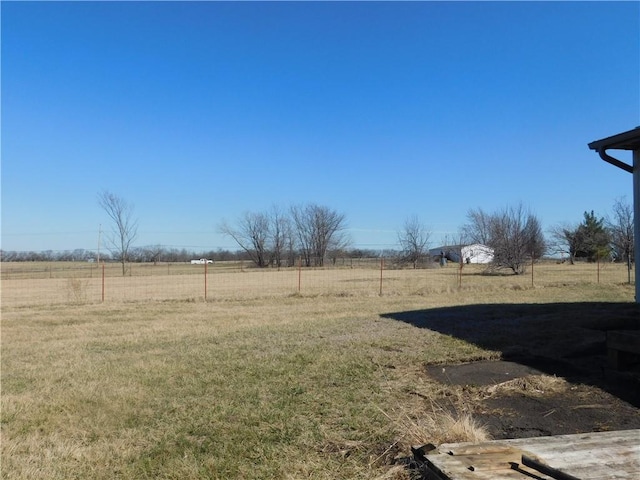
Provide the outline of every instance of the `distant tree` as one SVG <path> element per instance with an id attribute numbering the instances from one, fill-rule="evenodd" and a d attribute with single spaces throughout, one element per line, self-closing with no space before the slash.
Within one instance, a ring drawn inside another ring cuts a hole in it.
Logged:
<path id="1" fill-rule="evenodd" d="M 567 255 L 571 264 L 575 264 L 575 253 L 579 248 L 578 225 L 572 225 L 564 223 L 556 225 L 549 230 L 551 240 L 549 243 L 548 247 L 551 252 L 556 254 Z"/>
<path id="2" fill-rule="evenodd" d="M 234 260 L 235 258 L 235 254 L 227 249 L 223 249 L 219 248 L 215 253 L 215 257 L 217 261 L 227 261 Z"/>
<path id="3" fill-rule="evenodd" d="M 213 261 L 217 260 L 217 252 L 213 250 L 206 250 L 205 252 L 204 250 L 199 258 L 204 258 L 209 259 Z"/>
<path id="4" fill-rule="evenodd" d="M 136 256 L 138 261 L 143 262 L 153 262 L 154 265 L 160 261 L 161 257 L 165 256 L 167 252 L 163 246 L 159 245 L 151 245 L 136 249 Z"/>
<path id="5" fill-rule="evenodd" d="M 489 244 L 491 238 L 492 228 L 495 218 L 478 207 L 478 209 L 470 209 L 467 215 L 468 223 L 463 227 L 459 238 L 464 238 L 466 243 L 476 243 L 485 245 Z"/>
<path id="6" fill-rule="evenodd" d="M 126 265 L 131 247 L 137 236 L 138 221 L 133 216 L 133 205 L 128 203 L 121 197 L 107 191 L 103 191 L 98 194 L 98 205 L 107 213 L 113 224 L 113 228 L 110 235 L 107 235 L 108 248 L 115 257 L 122 265 L 122 275 L 124 276 L 126 272 Z"/>
<path id="7" fill-rule="evenodd" d="M 597 218 L 593 210 L 590 212 L 584 211 L 584 218 L 581 224 L 579 224 L 574 234 L 574 250 L 573 254 L 575 258 L 585 258 L 589 261 L 594 261 L 598 258 L 602 258 L 609 255 L 611 239 L 608 231 L 606 227 L 604 218 Z"/>
<path id="8" fill-rule="evenodd" d="M 345 215 L 327 207 L 313 204 L 295 206 L 291 207 L 291 216 L 297 238 L 299 243 L 299 247 L 306 266 L 322 266 L 327 252 L 332 249 L 345 249 L 348 245 L 348 240 L 344 232 L 345 228 Z"/>
<path id="9" fill-rule="evenodd" d="M 69 262 L 73 260 L 73 257 L 71 251 L 67 250 L 61 250 L 63 251 L 58 251 L 56 255 L 56 261 L 63 262 Z M 44 257 L 43 256 L 39 251 L 38 256 L 38 260 L 42 261 Z"/>
<path id="10" fill-rule="evenodd" d="M 88 260 L 91 256 L 90 252 L 87 251 L 83 249 L 74 249 L 72 253 L 72 260 L 75 261 L 84 261 Z M 47 252 L 43 252 L 44 255 Z"/>
<path id="11" fill-rule="evenodd" d="M 379 250 L 356 248 L 350 248 L 343 253 L 349 258 L 357 259 L 368 258 L 391 257 L 394 258 L 399 256 L 397 252 L 386 249 L 381 251 Z"/>
<path id="12" fill-rule="evenodd" d="M 128 261 L 132 263 L 136 263 L 145 262 L 145 252 L 143 248 L 141 247 L 131 247 L 128 253 Z"/>
<path id="13" fill-rule="evenodd" d="M 633 208 L 623 197 L 615 201 L 613 208 L 612 215 L 607 222 L 607 227 L 609 231 L 614 257 L 617 261 L 623 261 L 627 263 L 628 279 L 628 283 L 631 283 L 631 278 L 632 262 L 635 262 L 634 255 L 634 213 Z"/>
<path id="14" fill-rule="evenodd" d="M 499 268 L 509 268 L 516 274 L 524 273 L 526 265 L 533 259 L 541 258 L 545 250 L 545 242 L 540 222 L 536 216 L 525 210 L 523 206 L 507 207 L 496 215 L 491 235 L 489 246 L 494 249 L 494 257 L 493 264 Z"/>
<path id="15" fill-rule="evenodd" d="M 525 273 L 526 265 L 534 259 L 540 259 L 547 248 L 540 222 L 536 216 L 527 210 L 521 204 L 515 207 L 507 207 L 493 214 L 489 214 L 481 210 L 471 210 L 468 216 L 469 223 L 463 229 L 464 235 L 474 243 L 484 238 L 483 243 L 494 250 L 494 256 L 491 267 L 499 269 L 508 268 L 516 274 Z"/>
<path id="16" fill-rule="evenodd" d="M 270 234 L 270 228 L 269 217 L 263 213 L 259 213 L 245 212 L 238 221 L 235 227 L 231 226 L 225 220 L 220 224 L 219 229 L 221 233 L 230 237 L 236 242 L 241 249 L 245 251 L 252 261 L 259 267 L 265 267 L 269 265 L 269 257 L 268 242 Z"/>
<path id="17" fill-rule="evenodd" d="M 101 253 L 100 256 L 100 261 L 103 262 L 109 262 L 113 260 L 111 256 L 111 253 L 107 251 L 108 252 Z"/>
<path id="18" fill-rule="evenodd" d="M 283 210 L 274 205 L 268 213 L 269 225 L 269 230 L 271 257 L 271 263 L 279 269 L 284 264 L 293 265 L 294 259 L 295 238 L 293 231 L 292 222 L 289 216 Z"/>
<path id="19" fill-rule="evenodd" d="M 172 248 L 165 251 L 163 255 L 164 261 L 169 262 L 184 262 L 188 261 L 193 257 L 192 253 L 183 248 L 183 249 Z"/>
<path id="20" fill-rule="evenodd" d="M 166 249 L 160 245 L 152 245 L 154 246 L 149 246 L 145 249 L 148 260 L 154 263 L 154 265 L 158 263 L 166 252 Z"/>
<path id="21" fill-rule="evenodd" d="M 428 245 L 430 237 L 430 233 L 426 226 L 422 223 L 416 215 L 414 215 L 405 219 L 402 230 L 398 231 L 398 239 L 402 252 L 401 260 L 412 264 L 414 269 L 417 268 L 417 264 L 428 254 Z"/>

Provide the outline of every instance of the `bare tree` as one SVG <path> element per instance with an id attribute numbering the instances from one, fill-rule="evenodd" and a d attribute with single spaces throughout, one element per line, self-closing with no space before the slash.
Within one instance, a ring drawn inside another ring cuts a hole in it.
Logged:
<path id="1" fill-rule="evenodd" d="M 162 255 L 166 253 L 166 251 L 164 247 L 160 245 L 149 245 L 141 248 L 142 261 L 151 262 L 155 265 L 159 262 Z"/>
<path id="2" fill-rule="evenodd" d="M 494 219 L 493 217 L 479 208 L 469 210 L 467 217 L 469 223 L 463 227 L 460 236 L 465 238 L 468 242 L 488 245 L 490 241 L 492 227 Z"/>
<path id="3" fill-rule="evenodd" d="M 402 250 L 402 261 L 412 263 L 414 269 L 416 268 L 419 261 L 423 259 L 428 252 L 428 244 L 430 237 L 430 233 L 426 227 L 415 214 L 405 220 L 402 230 L 398 232 L 398 240 Z"/>
<path id="4" fill-rule="evenodd" d="M 615 256 L 618 261 L 625 261 L 627 265 L 628 275 L 628 283 L 631 283 L 631 277 L 632 263 L 634 260 L 634 216 L 633 207 L 627 202 L 625 198 L 620 198 L 615 201 L 613 208 L 612 217 L 606 221 L 610 234 L 611 242 Z"/>
<path id="5" fill-rule="evenodd" d="M 470 223 L 463 229 L 472 240 L 477 241 L 481 232 L 488 233 L 485 244 L 494 250 L 493 268 L 509 268 L 516 274 L 524 273 L 526 265 L 533 259 L 541 258 L 546 249 L 546 245 L 540 222 L 536 216 L 527 210 L 521 204 L 515 207 L 508 207 L 493 214 L 488 214 L 479 209 L 470 211 L 468 218 Z M 482 222 L 478 223 L 479 218 Z"/>
<path id="6" fill-rule="evenodd" d="M 572 225 L 559 225 L 551 229 L 551 236 L 553 240 L 552 246 L 557 252 L 568 253 L 569 257 L 570 263 L 574 264 L 576 258 L 584 258 L 591 262 L 609 255 L 612 245 L 611 230 L 606 223 L 604 218 L 598 218 L 593 211 L 584 211 L 584 219 L 581 223 Z"/>
<path id="7" fill-rule="evenodd" d="M 491 233 L 489 246 L 494 248 L 494 259 L 493 264 L 498 268 L 509 268 L 516 274 L 521 274 L 525 272 L 525 268 L 532 258 L 540 258 L 545 250 L 545 242 L 542 232 L 541 225 L 537 217 L 529 212 L 520 204 L 516 207 L 508 207 L 495 215 Z"/>
<path id="8" fill-rule="evenodd" d="M 547 245 L 552 253 L 558 253 L 567 255 L 571 264 L 575 264 L 575 254 L 579 248 L 580 236 L 577 234 L 578 230 L 578 225 L 560 224 L 551 228 L 549 232 L 550 234 L 551 242 Z"/>
<path id="9" fill-rule="evenodd" d="M 272 262 L 278 269 L 282 266 L 285 259 L 289 265 L 293 265 L 294 257 L 293 248 L 294 250 L 294 238 L 291 219 L 277 206 L 273 206 L 269 212 L 270 236 Z"/>
<path id="10" fill-rule="evenodd" d="M 264 213 L 259 213 L 245 212 L 238 222 L 235 228 L 231 226 L 224 220 L 219 227 L 219 231 L 223 234 L 231 237 L 249 256 L 254 263 L 259 267 L 264 267 L 268 266 L 270 262 L 268 245 L 268 241 L 270 233 L 269 228 L 270 228 L 269 217 Z"/>
<path id="11" fill-rule="evenodd" d="M 345 225 L 345 216 L 327 207 L 314 204 L 309 204 L 304 206 L 292 206 L 291 211 L 291 216 L 299 243 L 301 253 L 307 266 L 322 266 L 328 250 L 345 248 L 348 244 L 348 239 L 344 233 Z"/>
<path id="12" fill-rule="evenodd" d="M 103 191 L 98 194 L 98 204 L 107 214 L 113 223 L 113 228 L 111 234 L 107 236 L 108 247 L 111 252 L 122 264 L 122 274 L 125 275 L 126 271 L 126 265 L 131 247 L 137 236 L 138 221 L 133 216 L 133 205 L 128 203 L 121 197 L 107 191 Z"/>

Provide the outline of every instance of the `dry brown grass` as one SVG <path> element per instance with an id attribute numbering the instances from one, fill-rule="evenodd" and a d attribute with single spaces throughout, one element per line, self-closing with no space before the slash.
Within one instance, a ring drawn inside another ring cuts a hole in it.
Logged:
<path id="1" fill-rule="evenodd" d="M 402 478 L 403 471 L 389 467 L 389 460 L 416 443 L 467 440 L 481 434 L 457 389 L 426 381 L 422 368 L 426 364 L 495 358 L 497 353 L 458 339 L 382 316 L 386 313 L 472 303 L 542 303 L 574 299 L 629 301 L 633 291 L 625 286 L 581 285 L 579 289 L 556 286 L 515 289 L 482 286 L 419 291 L 402 291 L 422 273 L 398 271 L 396 290 L 384 295 L 342 287 L 328 293 L 318 271 L 318 289 L 307 293 L 272 291 L 243 291 L 238 284 L 208 302 L 186 300 L 55 304 L 27 305 L 14 299 L 18 293 L 3 280 L 2 325 L 2 476 L 9 479 L 126 478 Z M 5 295 L 14 295 L 13 301 L 5 302 Z"/>
<path id="2" fill-rule="evenodd" d="M 399 441 L 405 445 L 423 445 L 429 443 L 436 444 L 462 442 L 482 442 L 490 439 L 490 435 L 485 427 L 477 422 L 469 412 L 453 412 L 436 403 L 431 403 L 431 409 L 420 410 L 418 415 L 414 412 L 394 412 L 393 415 L 386 414 L 390 421 L 394 422 L 400 436 Z"/>
<path id="3" fill-rule="evenodd" d="M 554 376 L 546 375 L 527 375 L 529 376 L 514 379 L 491 386 L 487 388 L 487 394 L 492 395 L 502 393 L 513 393 L 515 392 L 531 396 L 539 396 L 558 393 L 566 391 L 569 387 L 569 383 L 565 379 Z"/>
<path id="4" fill-rule="evenodd" d="M 542 289 L 563 289 L 568 301 L 580 297 L 579 288 L 600 285 L 625 289 L 626 269 L 625 265 L 607 264 L 598 266 L 594 264 L 559 265 L 550 262 L 534 266 L 534 275 L 486 275 L 484 265 L 466 265 L 461 272 L 455 264 L 445 268 L 413 269 L 389 269 L 382 272 L 382 287 L 379 268 L 362 268 L 286 269 L 258 269 L 222 263 L 209 266 L 206 280 L 206 296 L 208 300 L 232 300 L 280 298 L 293 295 L 314 296 L 378 296 L 381 290 L 384 296 L 413 295 L 431 298 L 464 292 L 466 296 L 479 298 L 503 292 L 506 299 L 523 292 Z M 108 303 L 153 300 L 178 300 L 201 301 L 205 298 L 205 279 L 203 266 L 176 264 L 141 265 L 135 264 L 131 267 L 131 276 L 120 277 L 117 266 L 109 263 L 104 283 L 98 266 L 85 263 L 67 265 L 63 262 L 42 263 L 2 263 L 2 301 L 5 306 L 45 305 L 82 302 L 87 303 L 101 303 L 103 294 Z M 81 290 L 75 287 L 81 283 Z"/>

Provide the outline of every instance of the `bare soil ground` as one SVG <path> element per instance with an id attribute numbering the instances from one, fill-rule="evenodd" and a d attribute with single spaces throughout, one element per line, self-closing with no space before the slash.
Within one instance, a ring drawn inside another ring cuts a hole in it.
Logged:
<path id="1" fill-rule="evenodd" d="M 466 405 L 495 439 L 518 438 L 640 428 L 640 364 L 631 364 L 623 371 L 612 369 L 607 362 L 606 341 L 607 330 L 640 328 L 640 309 L 638 305 L 598 303 L 575 304 L 517 305 L 509 306 L 476 305 L 400 313 L 396 318 L 500 351 L 502 361 L 481 361 L 458 365 L 427 365 L 425 375 L 443 384 L 460 386 L 466 399 Z"/>
<path id="2" fill-rule="evenodd" d="M 486 427 L 494 439 L 521 438 L 589 432 L 640 428 L 640 411 L 637 406 L 610 393 L 601 386 L 593 385 L 601 381 L 584 377 L 581 382 L 576 370 L 567 365 L 556 365 L 560 375 L 574 372 L 567 377 L 548 375 L 550 361 L 545 363 L 544 370 L 531 367 L 535 362 L 531 361 L 526 365 L 510 361 L 482 361 L 461 365 L 433 366 L 427 368 L 427 375 L 443 383 L 463 386 L 469 398 L 475 400 L 470 403 L 473 416 Z M 637 393 L 637 379 L 628 373 L 616 375 L 617 389 L 628 389 L 628 398 Z"/>

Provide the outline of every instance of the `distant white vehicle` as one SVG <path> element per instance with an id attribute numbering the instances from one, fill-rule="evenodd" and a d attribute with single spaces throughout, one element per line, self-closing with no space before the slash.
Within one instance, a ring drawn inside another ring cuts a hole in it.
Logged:
<path id="1" fill-rule="evenodd" d="M 196 264 L 213 264 L 213 260 L 205 259 L 206 258 L 203 258 L 199 259 L 195 259 L 191 260 L 191 264 L 195 265 Z"/>

